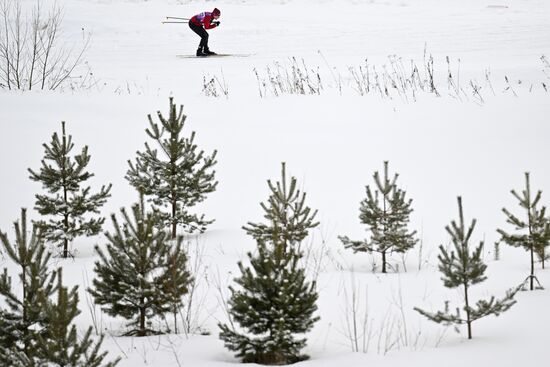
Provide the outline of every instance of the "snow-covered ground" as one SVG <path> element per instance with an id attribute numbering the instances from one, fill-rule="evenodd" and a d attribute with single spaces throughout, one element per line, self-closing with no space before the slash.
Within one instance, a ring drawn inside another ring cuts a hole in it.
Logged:
<path id="1" fill-rule="evenodd" d="M 77 45 L 91 32 L 93 41 L 85 56 L 86 66 L 76 73 L 93 72 L 92 83 L 81 89 L 52 92 L 0 91 L 0 228 L 12 236 L 11 223 L 17 218 L 21 207 L 32 208 L 39 185 L 29 180 L 27 168 L 39 168 L 43 147 L 63 119 L 78 148 L 88 144 L 91 155 L 92 187 L 113 182 L 112 197 L 102 211 L 105 216 L 136 201 L 136 195 L 124 179 L 128 161 L 146 141 L 147 114 L 167 111 L 169 95 L 185 108 L 188 132 L 197 131 L 197 144 L 207 152 L 218 149 L 218 189 L 197 209 L 216 221 L 204 235 L 192 239 L 192 249 L 199 247 L 205 274 L 196 302 L 197 326 L 211 335 L 173 335 L 145 338 L 120 337 L 125 320 L 109 318 L 96 308 L 97 326 L 108 334 L 103 347 L 122 358 L 120 366 L 224 366 L 238 362 L 218 339 L 216 322 L 226 320 L 220 298 L 237 270 L 236 262 L 255 246 L 240 227 L 247 222 L 263 219 L 259 203 L 268 197 L 267 179 L 278 179 L 282 160 L 308 195 L 308 205 L 319 210 L 320 225 L 306 242 L 314 256 L 309 265 L 319 265 L 319 321 L 309 336 L 305 366 L 363 365 L 390 366 L 516 366 L 527 361 L 534 366 L 549 365 L 550 291 L 520 292 L 517 305 L 499 318 L 487 318 L 473 324 L 474 339 L 428 321 L 411 309 L 416 306 L 434 310 L 442 308 L 446 299 L 455 305 L 461 294 L 444 288 L 437 270 L 437 246 L 450 243 L 443 227 L 457 216 L 456 195 L 463 195 L 466 218 L 478 218 L 475 241 L 485 240 L 489 280 L 473 289 L 474 297 L 502 294 L 528 276 L 528 255 L 524 251 L 503 247 L 500 261 L 494 261 L 493 244 L 498 238 L 496 228 L 508 228 L 501 208 L 521 210 L 509 190 L 523 188 L 525 171 L 531 172 L 532 189 L 543 189 L 543 204 L 550 205 L 549 137 L 550 95 L 541 84 L 550 85 L 550 69 L 540 58 L 550 54 L 550 2 L 540 0 L 478 0 L 294 1 L 60 0 L 65 13 L 63 30 L 68 42 Z M 372 257 L 343 249 L 337 235 L 360 239 L 366 233 L 358 218 L 358 208 L 374 171 L 382 169 L 384 160 L 389 160 L 391 172 L 400 172 L 399 182 L 413 200 L 412 227 L 419 231 L 423 244 L 403 258 L 392 257 L 400 271 L 384 275 L 372 272 Z M 368 64 L 380 71 L 391 68 L 391 55 L 396 55 L 407 68 L 412 58 L 422 71 L 427 57 L 432 54 L 440 96 L 425 92 L 405 97 L 382 98 L 379 94 L 359 95 L 349 69 Z M 292 57 L 318 73 L 324 87 L 319 95 L 284 95 L 276 98 L 267 88 L 262 99 L 258 79 L 267 79 L 267 70 L 291 70 Z M 93 278 L 94 244 L 106 241 L 101 237 L 75 240 L 76 259 L 54 262 L 65 269 L 66 283 L 80 285 L 82 313 L 77 320 L 81 331 L 93 322 L 84 287 Z M 215 7 L 222 10 L 221 27 L 210 32 L 210 48 L 217 52 L 243 54 L 251 56 L 200 59 L 175 57 L 194 54 L 199 38 L 184 24 L 160 24 L 166 16 L 189 16 Z M 368 309 L 370 334 L 367 353 L 351 353 L 345 319 L 353 287 L 358 291 L 360 320 Z M 224 80 L 229 96 L 214 97 L 203 94 L 203 78 Z M 447 86 L 447 55 L 455 81 L 464 89 L 457 94 Z M 542 284 L 550 288 L 550 272 L 537 266 L 537 275 Z M 480 86 L 483 103 L 471 92 L 470 79 Z M 2 258 L 0 267 L 12 265 Z M 21 0 L 28 7 L 35 1 Z"/>

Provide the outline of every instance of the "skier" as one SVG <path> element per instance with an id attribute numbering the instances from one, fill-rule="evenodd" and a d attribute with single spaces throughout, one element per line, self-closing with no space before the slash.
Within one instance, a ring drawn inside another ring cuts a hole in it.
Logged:
<path id="1" fill-rule="evenodd" d="M 200 43 L 195 56 L 205 56 L 216 55 L 216 53 L 209 50 L 208 43 L 208 38 L 209 36 L 206 29 L 211 29 L 217 27 L 220 23 L 217 19 L 220 17 L 221 13 L 219 9 L 215 8 L 212 12 L 203 12 L 199 14 L 193 16 L 189 21 L 189 26 L 195 33 L 201 37 Z"/>

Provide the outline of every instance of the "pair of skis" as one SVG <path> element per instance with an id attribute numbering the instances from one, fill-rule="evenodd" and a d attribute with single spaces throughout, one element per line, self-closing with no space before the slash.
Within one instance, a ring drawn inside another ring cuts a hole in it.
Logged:
<path id="1" fill-rule="evenodd" d="M 166 24 L 181 24 L 186 23 L 190 20 L 189 18 L 175 17 L 167 16 L 166 18 L 167 20 L 161 22 L 161 23 Z M 201 58 L 214 57 L 227 57 L 231 56 L 236 57 L 247 57 L 252 55 L 250 54 L 213 54 L 215 55 L 211 55 L 203 57 Z M 189 55 L 175 55 L 179 58 L 192 58 L 199 57 L 201 56 Z"/>
<path id="2" fill-rule="evenodd" d="M 167 20 L 160 22 L 163 24 L 180 24 L 187 23 L 190 19 L 190 18 L 172 17 L 168 16 L 165 18 L 169 20 Z"/>

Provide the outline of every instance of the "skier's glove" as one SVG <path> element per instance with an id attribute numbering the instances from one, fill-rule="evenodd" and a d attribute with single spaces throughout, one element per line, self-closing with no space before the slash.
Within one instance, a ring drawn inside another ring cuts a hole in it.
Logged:
<path id="1" fill-rule="evenodd" d="M 212 24 L 216 25 L 214 26 L 219 26 L 220 25 L 220 21 L 212 21 Z"/>

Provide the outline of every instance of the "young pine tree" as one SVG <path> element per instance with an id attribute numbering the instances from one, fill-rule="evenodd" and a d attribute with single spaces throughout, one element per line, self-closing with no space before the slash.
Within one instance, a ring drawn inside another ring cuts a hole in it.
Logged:
<path id="1" fill-rule="evenodd" d="M 91 335 L 93 327 L 89 327 L 83 337 L 79 339 L 73 320 L 81 312 L 78 308 L 78 287 L 74 286 L 71 290 L 63 286 L 61 268 L 58 272 L 57 301 L 53 302 L 45 296 L 42 300 L 43 310 L 47 324 L 44 333 L 38 336 L 36 345 L 37 355 L 34 362 L 36 366 L 83 367 L 114 367 L 121 358 L 117 358 L 115 361 L 102 364 L 107 352 L 100 352 L 100 348 L 103 341 L 103 335 L 95 345 Z"/>
<path id="2" fill-rule="evenodd" d="M 132 321 L 129 325 L 132 329 L 125 335 L 145 336 L 157 332 L 149 327 L 149 319 L 173 311 L 174 305 L 179 306 L 178 300 L 187 292 L 187 284 L 191 280 L 185 266 L 186 262 L 185 254 L 181 247 L 182 237 L 177 238 L 175 247 L 171 242 L 169 234 L 162 230 L 158 230 L 158 217 L 152 213 L 146 213 L 142 197 L 140 204 L 135 204 L 132 208 L 132 218 L 125 209 L 121 210 L 124 221 L 124 226 L 120 226 L 116 216 L 112 215 L 114 233 L 105 233 L 109 242 L 105 250 L 95 246 L 100 258 L 95 264 L 96 277 L 93 281 L 93 288 L 89 290 L 97 304 L 104 306 L 103 310 L 112 316 L 119 316 Z M 170 279 L 178 279 L 181 283 L 176 287 L 171 287 L 169 283 Z"/>
<path id="3" fill-rule="evenodd" d="M 204 232 L 208 224 L 213 222 L 204 219 L 204 215 L 199 216 L 188 212 L 190 208 L 204 200 L 208 194 L 216 190 L 215 173 L 212 169 L 216 162 L 216 150 L 212 155 L 208 156 L 194 144 L 195 132 L 188 138 L 181 136 L 186 117 L 183 113 L 183 106 L 177 111 L 172 97 L 170 99 L 169 115 L 167 119 L 158 111 L 158 117 L 161 125 L 154 123 L 152 117 L 148 115 L 150 127 L 146 132 L 157 144 L 159 150 L 150 148 L 149 143 L 145 143 L 145 151 L 137 153 L 135 165 L 130 161 L 126 177 L 130 184 L 150 197 L 149 201 L 153 203 L 161 213 L 161 217 L 165 225 L 171 228 L 172 239 L 176 238 L 177 226 L 181 225 L 186 231 L 192 232 L 197 231 Z"/>
<path id="4" fill-rule="evenodd" d="M 62 122 L 62 132 L 60 137 L 57 133 L 53 134 L 50 144 L 43 144 L 45 155 L 42 161 L 42 166 L 38 172 L 29 169 L 31 179 L 42 183 L 48 194 L 36 195 L 35 209 L 43 216 L 51 216 L 50 220 L 40 222 L 45 239 L 55 243 L 59 243 L 63 250 L 63 257 L 67 259 L 69 243 L 75 238 L 82 235 L 89 236 L 98 234 L 101 230 L 105 218 L 99 217 L 89 218 L 90 214 L 97 214 L 110 195 L 111 184 L 102 187 L 98 193 L 90 194 L 90 187 L 82 188 L 83 183 L 94 175 L 85 170 L 90 160 L 87 145 L 83 148 L 80 154 L 71 156 L 71 152 L 74 147 L 71 135 L 66 136 L 65 127 L 65 122 Z"/>
<path id="5" fill-rule="evenodd" d="M 239 262 L 241 277 L 235 280 L 240 289 L 229 287 L 232 294 L 229 303 L 229 311 L 233 320 L 248 332 L 241 332 L 228 325 L 219 324 L 221 331 L 220 336 L 229 350 L 234 351 L 243 362 L 273 365 L 290 364 L 309 358 L 300 353 L 306 343 L 306 338 L 296 338 L 295 334 L 302 334 L 308 332 L 319 318 L 312 315 L 317 310 L 316 301 L 318 297 L 315 288 L 315 282 L 307 282 L 304 270 L 297 264 L 301 256 L 295 246 L 289 246 L 276 234 L 269 245 L 258 239 L 258 255 L 247 254 L 252 267 L 245 267 Z"/>
<path id="6" fill-rule="evenodd" d="M 370 186 L 366 186 L 367 197 L 360 203 L 360 221 L 365 224 L 371 232 L 371 240 L 353 241 L 346 236 L 339 237 L 346 248 L 350 248 L 355 252 L 379 252 L 382 257 L 382 273 L 387 273 L 387 256 L 393 252 L 403 253 L 415 246 L 418 241 L 415 237 L 416 231 L 409 231 L 407 227 L 409 223 L 409 216 L 412 212 L 412 199 L 407 200 L 405 191 L 398 188 L 396 182 L 399 174 L 395 174 L 391 180 L 388 173 L 388 162 L 384 161 L 384 178 L 380 177 L 378 170 L 373 176 L 377 189 L 373 192 Z"/>
<path id="7" fill-rule="evenodd" d="M 483 247 L 483 241 L 471 253 L 470 248 L 470 240 L 477 220 L 472 220 L 470 226 L 466 228 L 464 221 L 461 197 L 458 197 L 459 218 L 458 223 L 454 220 L 445 228 L 451 237 L 454 249 L 449 252 L 440 244 L 440 254 L 438 255 L 439 267 L 445 287 L 450 288 L 462 288 L 463 295 L 465 316 L 461 315 L 458 307 L 456 313 L 452 313 L 447 309 L 433 313 L 415 307 L 414 309 L 432 321 L 445 324 L 467 324 L 468 339 L 472 339 L 472 323 L 477 320 L 490 315 L 498 316 L 512 307 L 516 302 L 513 298 L 518 289 L 509 290 L 504 298 L 497 301 L 493 295 L 489 300 L 479 300 L 473 307 L 469 294 L 469 289 L 474 285 L 486 280 L 485 272 L 487 267 L 483 262 L 481 258 Z"/>
<path id="8" fill-rule="evenodd" d="M 537 254 L 541 260 L 544 268 L 544 261 L 546 256 L 545 249 L 550 243 L 550 219 L 545 217 L 546 208 L 543 206 L 539 207 L 539 202 L 543 193 L 539 190 L 533 197 L 530 186 L 529 173 L 525 172 L 525 179 L 526 185 L 520 196 L 515 190 L 511 191 L 512 195 L 519 200 L 519 204 L 526 212 L 526 218 L 523 220 L 513 214 L 505 208 L 501 209 L 507 217 L 507 222 L 515 227 L 515 229 L 520 233 L 510 234 L 502 229 L 497 230 L 502 237 L 502 241 L 511 246 L 518 247 L 522 247 L 530 253 L 530 264 L 531 270 L 528 278 L 530 281 L 530 290 L 534 290 L 534 281 L 536 278 L 534 272 L 535 254 Z"/>
<path id="9" fill-rule="evenodd" d="M 309 230 L 320 224 L 314 220 L 318 210 L 313 211 L 305 205 L 306 193 L 301 193 L 297 186 L 297 181 L 295 177 L 291 177 L 290 181 L 287 181 L 285 165 L 283 161 L 281 172 L 281 180 L 273 184 L 270 179 L 267 182 L 271 193 L 268 199 L 267 203 L 260 204 L 265 213 L 264 216 L 268 223 L 254 223 L 250 222 L 242 228 L 257 241 L 270 242 L 276 234 L 283 236 L 282 241 L 288 244 L 295 244 L 299 243 L 307 237 Z"/>
<path id="10" fill-rule="evenodd" d="M 15 222 L 15 242 L 13 243 L 8 239 L 7 234 L 0 232 L 0 239 L 7 255 L 20 269 L 19 279 L 16 283 L 18 289 L 12 289 L 12 280 L 5 268 L 0 277 L 0 298 L 5 306 L 0 307 L 0 365 L 10 365 L 13 356 L 21 355 L 32 359 L 35 352 L 37 336 L 41 331 L 45 322 L 43 311 L 43 297 L 54 293 L 56 273 L 48 271 L 48 263 L 51 255 L 46 252 L 39 229 L 34 224 L 30 238 L 27 229 L 26 209 L 21 209 L 21 220 Z"/>
<path id="11" fill-rule="evenodd" d="M 240 289 L 230 288 L 229 313 L 245 332 L 241 332 L 228 325 L 218 324 L 221 330 L 220 338 L 225 342 L 225 346 L 245 362 L 251 362 L 263 364 L 288 364 L 307 359 L 301 352 L 306 343 L 306 338 L 297 338 L 295 334 L 305 334 L 319 318 L 312 315 L 317 310 L 316 301 L 318 297 L 315 282 L 307 282 L 305 275 L 305 271 L 299 264 L 302 255 L 299 244 L 308 235 L 308 231 L 318 225 L 314 220 L 316 213 L 305 205 L 305 194 L 296 189 L 296 180 L 293 176 L 288 183 L 283 162 L 281 181 L 274 185 L 268 181 L 271 193 L 267 204 L 261 204 L 269 223 L 249 223 L 243 228 L 257 241 L 258 255 L 247 254 L 252 267 L 246 268 L 240 263 L 241 278 L 235 279 Z"/>

